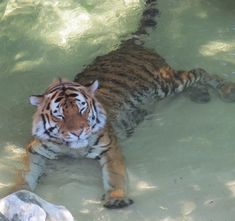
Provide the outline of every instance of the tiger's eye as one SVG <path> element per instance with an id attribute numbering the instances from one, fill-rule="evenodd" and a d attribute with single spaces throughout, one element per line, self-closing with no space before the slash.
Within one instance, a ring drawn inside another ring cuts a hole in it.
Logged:
<path id="1" fill-rule="evenodd" d="M 63 97 L 59 97 L 53 102 L 57 103 L 61 101 Z"/>
<path id="2" fill-rule="evenodd" d="M 68 96 L 73 97 L 79 96 L 75 93 L 73 93 Z"/>

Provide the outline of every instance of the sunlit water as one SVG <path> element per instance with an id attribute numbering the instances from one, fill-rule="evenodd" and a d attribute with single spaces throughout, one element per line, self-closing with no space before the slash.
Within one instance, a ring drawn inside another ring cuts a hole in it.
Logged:
<path id="1" fill-rule="evenodd" d="M 133 136 L 122 144 L 127 163 L 130 195 L 135 201 L 134 205 L 126 209 L 115 211 L 110 211 L 102 208 L 100 200 L 103 191 L 100 171 L 96 162 L 85 160 L 66 160 L 57 163 L 55 169 L 47 172 L 36 191 L 39 195 L 52 202 L 65 205 L 72 213 L 77 220 L 112 221 L 126 220 L 133 221 L 233 221 L 235 216 L 235 104 L 224 103 L 213 94 L 211 103 L 205 104 L 196 104 L 181 96 L 158 103 L 154 111 L 138 128 Z M 1 99 L 0 114 L 0 154 L 0 194 L 5 193 L 13 183 L 15 171 L 21 166 L 20 160 L 24 145 L 30 138 L 31 119 L 34 108 L 30 106 L 27 99 L 28 95 L 41 93 L 52 80 L 59 76 L 70 79 L 98 55 L 104 54 L 117 47 L 120 41 L 135 30 L 143 7 L 143 1 L 127 0 L 120 1 L 112 0 L 102 1 L 98 0 L 64 1 L 27 0 L 17 1 L 0 1 L 0 95 Z M 146 40 L 146 45 L 157 50 L 175 69 L 185 70 L 200 67 L 235 81 L 235 4 L 233 0 L 178 0 L 159 0 L 161 15 L 158 19 L 158 28 Z"/>

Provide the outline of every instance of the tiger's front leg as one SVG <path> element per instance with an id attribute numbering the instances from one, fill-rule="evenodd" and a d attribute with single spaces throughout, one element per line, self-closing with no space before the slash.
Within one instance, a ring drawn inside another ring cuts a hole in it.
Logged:
<path id="1" fill-rule="evenodd" d="M 16 183 L 13 189 L 13 191 L 24 189 L 31 190 L 31 191 L 35 189 L 38 183 L 39 178 L 41 177 L 44 172 L 44 171 L 46 164 L 46 160 L 49 159 L 51 160 L 56 159 L 59 157 L 59 152 L 55 151 L 58 149 L 54 148 L 53 151 L 49 146 L 49 145 L 41 143 L 38 139 L 33 139 L 28 145 L 26 149 L 26 153 L 24 157 L 23 162 L 24 163 L 23 168 L 18 171 L 17 172 L 17 178 Z"/>
<path id="2" fill-rule="evenodd" d="M 104 200 L 104 207 L 111 209 L 122 208 L 127 206 L 133 203 L 133 200 L 129 199 L 126 194 L 126 171 L 124 159 L 122 155 L 121 151 L 117 143 L 117 141 L 115 137 L 109 137 L 109 141 L 105 145 L 106 149 L 100 154 L 100 158 L 99 160 L 102 170 L 103 182 L 105 191 Z M 102 139 L 107 141 L 107 133 Z"/>

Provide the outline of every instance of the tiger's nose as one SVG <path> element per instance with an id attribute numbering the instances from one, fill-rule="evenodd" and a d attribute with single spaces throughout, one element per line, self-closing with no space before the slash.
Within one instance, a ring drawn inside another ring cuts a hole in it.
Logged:
<path id="1" fill-rule="evenodd" d="M 81 125 L 78 129 L 70 131 L 72 132 L 70 133 L 76 136 L 79 137 L 84 130 L 85 129 L 84 125 Z"/>
<path id="2" fill-rule="evenodd" d="M 78 128 L 74 130 L 73 129 L 71 133 L 74 135 L 79 137 L 85 130 L 85 132 L 89 131 L 89 127 L 85 124 L 80 124 Z"/>
<path id="3" fill-rule="evenodd" d="M 74 130 L 70 132 L 71 134 L 77 137 L 80 137 L 81 133 L 82 135 L 83 129 L 79 130 Z"/>

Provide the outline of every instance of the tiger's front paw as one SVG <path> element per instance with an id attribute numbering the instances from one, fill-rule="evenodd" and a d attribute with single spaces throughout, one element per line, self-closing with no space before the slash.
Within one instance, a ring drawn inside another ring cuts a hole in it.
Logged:
<path id="1" fill-rule="evenodd" d="M 117 209 L 126 207 L 132 204 L 133 204 L 133 200 L 128 198 L 124 196 L 119 196 L 115 193 L 117 192 L 114 192 L 105 196 L 104 197 L 104 202 L 103 206 L 106 208 L 111 209 Z"/>
<path id="2" fill-rule="evenodd" d="M 106 208 L 111 209 L 117 209 L 126 207 L 132 204 L 133 204 L 133 200 L 125 197 L 126 198 L 113 198 L 106 200 L 104 204 L 102 205 Z"/>

